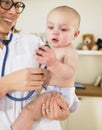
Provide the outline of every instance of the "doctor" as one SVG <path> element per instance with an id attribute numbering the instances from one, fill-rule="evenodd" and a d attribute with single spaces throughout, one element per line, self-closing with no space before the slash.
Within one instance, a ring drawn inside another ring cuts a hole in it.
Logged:
<path id="1" fill-rule="evenodd" d="M 39 38 L 33 35 L 24 34 L 20 33 L 15 34 L 12 29 L 16 23 L 19 16 L 21 14 L 25 7 L 24 3 L 20 0 L 0 0 L 0 76 L 1 74 L 0 81 L 0 129 L 3 130 L 21 130 L 19 129 L 29 130 L 33 128 L 33 130 L 42 130 L 46 124 L 44 121 L 39 128 L 39 125 L 33 126 L 33 124 L 35 120 L 40 120 L 41 116 L 50 118 L 51 119 L 64 119 L 69 116 L 69 112 L 67 108 L 65 100 L 60 97 L 61 96 L 55 93 L 51 94 L 50 93 L 44 94 L 35 99 L 36 95 L 36 92 L 32 91 L 34 92 L 29 99 L 21 101 L 17 101 L 11 100 L 12 99 L 7 96 L 8 95 L 17 99 L 21 99 L 29 94 L 29 91 L 36 90 L 37 90 L 42 87 L 42 85 L 46 76 L 46 70 L 37 67 L 40 65 L 37 62 L 33 57 L 35 48 L 36 49 L 40 47 L 43 43 Z M 51 114 L 45 113 L 45 108 L 47 109 L 48 105 L 50 110 L 53 110 L 49 113 Z M 57 101 L 59 104 L 59 108 L 56 104 Z M 58 126 L 55 122 L 54 127 Z M 53 125 L 48 124 L 49 128 Z M 52 101 L 57 100 L 54 102 Z M 40 109 L 37 108 L 42 108 Z"/>

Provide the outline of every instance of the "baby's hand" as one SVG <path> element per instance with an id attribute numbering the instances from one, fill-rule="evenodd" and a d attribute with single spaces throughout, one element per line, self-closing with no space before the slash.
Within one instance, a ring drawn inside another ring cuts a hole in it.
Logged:
<path id="1" fill-rule="evenodd" d="M 39 49 L 35 51 L 37 55 L 35 55 L 35 57 L 38 61 L 40 64 L 50 67 L 51 66 L 56 62 L 56 56 L 54 50 L 46 46 L 41 46 L 40 49 Z"/>

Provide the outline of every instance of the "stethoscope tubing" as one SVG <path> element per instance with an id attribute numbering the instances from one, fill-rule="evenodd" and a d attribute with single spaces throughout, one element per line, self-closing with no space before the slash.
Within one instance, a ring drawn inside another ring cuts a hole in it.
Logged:
<path id="1" fill-rule="evenodd" d="M 31 91 L 26 95 L 26 96 L 21 98 L 17 98 L 12 96 L 8 93 L 6 95 L 10 100 L 17 101 L 23 101 L 28 99 L 32 96 L 35 91 L 35 90 Z M 2 78 L 5 74 L 5 68 L 8 55 L 9 50 L 8 45 L 9 44 L 5 45 L 6 49 L 3 61 L 2 65 L 1 76 Z M 10 38 L 11 39 L 7 41 L 10 42 L 12 40 L 13 34 L 11 33 Z M 1 43 L 2 42 L 4 41 L 0 39 Z"/>

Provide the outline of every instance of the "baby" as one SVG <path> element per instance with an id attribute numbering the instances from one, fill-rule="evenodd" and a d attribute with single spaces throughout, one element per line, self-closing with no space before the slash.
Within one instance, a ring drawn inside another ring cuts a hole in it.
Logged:
<path id="1" fill-rule="evenodd" d="M 36 55 L 36 58 L 40 64 L 46 66 L 48 71 L 49 71 L 48 77 L 46 81 L 47 81 L 46 86 L 47 92 L 56 91 L 60 93 L 64 96 L 68 103 L 68 105 L 70 112 L 72 112 L 76 111 L 80 104 L 78 99 L 75 93 L 75 89 L 74 85 L 75 79 L 75 75 L 77 63 L 78 58 L 76 49 L 73 47 L 72 42 L 74 40 L 77 38 L 80 32 L 79 30 L 80 22 L 80 16 L 78 12 L 74 9 L 70 7 L 66 6 L 60 6 L 55 8 L 50 11 L 47 17 L 46 36 L 48 43 L 49 44 L 51 48 L 49 48 L 45 46 L 41 46 L 40 49 L 36 50 L 36 53 L 39 55 Z"/>

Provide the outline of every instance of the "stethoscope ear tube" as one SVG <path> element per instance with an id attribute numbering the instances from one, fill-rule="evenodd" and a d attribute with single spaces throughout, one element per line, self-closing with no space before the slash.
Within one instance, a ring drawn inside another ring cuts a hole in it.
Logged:
<path id="1" fill-rule="evenodd" d="M 5 72 L 5 67 L 8 54 L 8 45 L 4 46 L 6 47 L 6 51 L 4 56 L 4 60 L 3 61 L 1 73 L 1 77 L 3 77 Z"/>
<path id="2" fill-rule="evenodd" d="M 9 48 L 8 48 L 8 44 L 12 40 L 12 37 L 13 35 L 12 35 L 12 32 L 10 36 L 10 40 L 7 40 L 8 43 L 5 46 L 6 47 L 6 51 L 4 56 L 3 64 L 2 65 L 1 77 L 3 77 L 5 75 L 5 66 L 6 66 L 7 56 L 8 56 Z M 6 95 L 10 99 L 14 101 L 23 101 L 26 100 L 29 98 L 33 95 L 33 93 L 35 92 L 35 90 L 29 92 L 28 95 L 26 95 L 25 97 L 22 97 L 22 98 L 16 98 L 16 97 L 11 96 L 10 94 L 7 93 Z M 3 40 L 2 40 L 3 41 Z M 6 40 L 5 41 L 6 41 Z M 5 42 L 6 43 L 6 42 Z"/>

